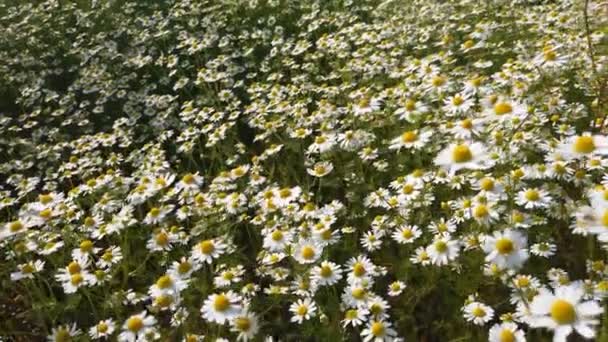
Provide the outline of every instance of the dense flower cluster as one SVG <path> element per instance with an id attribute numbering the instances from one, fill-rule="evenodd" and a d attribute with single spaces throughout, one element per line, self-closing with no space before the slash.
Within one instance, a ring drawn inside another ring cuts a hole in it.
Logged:
<path id="1" fill-rule="evenodd" d="M 608 322 L 602 318 L 608 290 L 608 139 L 604 117 L 608 111 L 606 3 L 595 1 L 252 0 L 88 1 L 48 1 L 0 3 L 0 236 L 1 332 L 34 340 L 204 341 L 251 340 L 359 340 L 366 341 L 445 340 L 508 342 L 551 338 L 559 342 L 574 334 L 587 338 L 608 338 Z"/>

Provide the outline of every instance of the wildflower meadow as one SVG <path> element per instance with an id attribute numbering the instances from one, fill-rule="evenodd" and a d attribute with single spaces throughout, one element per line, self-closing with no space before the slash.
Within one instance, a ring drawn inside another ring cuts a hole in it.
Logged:
<path id="1" fill-rule="evenodd" d="M 405 341 L 438 342 L 608 341 L 608 1 L 601 0 L 0 0 L 0 341 Z"/>

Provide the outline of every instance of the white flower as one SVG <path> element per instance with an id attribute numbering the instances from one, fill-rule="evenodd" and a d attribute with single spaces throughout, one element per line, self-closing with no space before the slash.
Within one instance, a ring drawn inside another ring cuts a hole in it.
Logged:
<path id="1" fill-rule="evenodd" d="M 355 308 L 350 309 L 345 312 L 344 319 L 341 321 L 343 326 L 346 327 L 350 325 L 354 327 L 361 325 L 364 321 L 369 313 L 369 310 L 363 307 Z"/>
<path id="2" fill-rule="evenodd" d="M 307 173 L 310 175 L 317 177 L 322 177 L 330 173 L 333 169 L 333 167 L 332 163 L 328 162 L 319 162 L 314 165 L 312 169 L 311 168 L 307 168 Z"/>
<path id="3" fill-rule="evenodd" d="M 217 239 L 208 239 L 200 242 L 193 247 L 192 254 L 192 258 L 200 262 L 205 263 L 211 264 L 213 260 L 219 257 L 225 252 L 226 246 L 221 240 Z"/>
<path id="4" fill-rule="evenodd" d="M 475 143 L 469 144 L 465 143 L 459 144 L 452 143 L 438 154 L 434 161 L 435 164 L 444 168 L 452 175 L 461 169 L 471 169 L 475 170 L 488 168 L 490 165 L 490 159 L 488 158 L 488 154 L 483 144 L 476 142 Z"/>
<path id="5" fill-rule="evenodd" d="M 389 149 L 395 149 L 399 151 L 401 148 L 412 149 L 416 150 L 421 148 L 425 146 L 428 142 L 433 134 L 433 132 L 429 130 L 421 131 L 414 130 L 410 131 L 407 131 L 392 140 Z"/>
<path id="6" fill-rule="evenodd" d="M 364 342 L 368 342 L 370 341 L 375 342 L 394 341 L 397 334 L 395 330 L 391 328 L 390 322 L 383 321 L 379 320 L 371 320 L 367 325 L 366 329 L 362 330 L 361 334 Z"/>
<path id="7" fill-rule="evenodd" d="M 259 324 L 257 316 L 247 310 L 245 310 L 241 313 L 231 321 L 231 331 L 238 333 L 237 341 L 247 341 L 254 338 L 259 330 Z"/>
<path id="8" fill-rule="evenodd" d="M 94 326 L 89 329 L 89 336 L 94 339 L 99 339 L 104 337 L 108 337 L 112 335 L 115 329 L 115 324 L 111 318 L 106 320 L 101 320 Z"/>
<path id="9" fill-rule="evenodd" d="M 608 138 L 601 135 L 591 135 L 590 133 L 586 133 L 579 136 L 570 136 L 555 149 L 561 154 L 561 156 L 567 159 L 572 159 L 584 157 L 590 157 L 596 155 L 608 155 Z"/>
<path id="10" fill-rule="evenodd" d="M 483 249 L 487 254 L 485 259 L 487 262 L 494 263 L 503 268 L 520 268 L 529 256 L 527 249 L 527 238 L 520 232 L 511 229 L 507 229 L 501 232 L 496 232 L 491 236 L 487 236 L 484 241 Z"/>
<path id="11" fill-rule="evenodd" d="M 426 251 L 432 263 L 439 266 L 448 264 L 450 261 L 455 259 L 459 255 L 460 251 L 460 246 L 458 240 L 451 240 L 447 237 L 437 236 L 431 245 L 427 246 Z"/>
<path id="12" fill-rule="evenodd" d="M 541 289 L 539 294 L 535 296 L 530 305 L 530 314 L 531 312 L 530 325 L 533 327 L 543 327 L 554 331 L 554 342 L 565 342 L 567 337 L 574 330 L 585 338 L 593 338 L 596 334 L 593 327 L 599 324 L 599 320 L 595 318 L 603 313 L 601 305 L 596 301 L 582 301 L 585 291 L 580 282 L 575 282 L 565 286 L 560 286 L 555 289 L 555 293 L 545 289 Z"/>
<path id="13" fill-rule="evenodd" d="M 489 342 L 526 342 L 525 334 L 522 330 L 518 328 L 517 324 L 510 322 L 506 322 L 502 323 L 493 325 L 489 332 Z"/>
<path id="14" fill-rule="evenodd" d="M 472 322 L 477 325 L 483 325 L 493 319 L 494 314 L 494 310 L 490 307 L 482 303 L 477 302 L 473 302 L 468 304 L 463 308 L 464 316 L 466 320 Z"/>
<path id="15" fill-rule="evenodd" d="M 152 316 L 147 315 L 146 311 L 144 311 L 139 314 L 133 315 L 128 318 L 123 325 L 123 330 L 119 336 L 117 340 L 127 342 L 141 341 L 145 340 L 145 337 L 149 332 L 154 331 L 154 326 L 156 323 L 156 319 Z"/>
<path id="16" fill-rule="evenodd" d="M 309 320 L 310 318 L 315 316 L 316 312 L 316 306 L 314 302 L 309 298 L 305 298 L 304 300 L 300 299 L 294 303 L 290 306 L 289 310 L 293 315 L 290 322 L 296 322 L 301 324 L 305 320 Z"/>
<path id="17" fill-rule="evenodd" d="M 293 257 L 301 264 L 306 264 L 313 263 L 318 260 L 321 256 L 323 249 L 313 240 L 303 240 L 294 245 L 294 252 Z"/>
<path id="18" fill-rule="evenodd" d="M 406 225 L 395 231 L 392 235 L 393 239 L 400 244 L 404 244 L 411 243 L 418 238 L 422 234 L 418 227 L 414 225 L 415 226 L 408 226 Z"/>
<path id="19" fill-rule="evenodd" d="M 315 266 L 311 271 L 312 275 L 312 280 L 319 285 L 325 286 L 326 285 L 333 285 L 337 283 L 342 277 L 342 271 L 339 265 L 335 263 L 328 261 L 323 261 L 319 266 Z"/>
<path id="20" fill-rule="evenodd" d="M 202 317 L 208 321 L 220 324 L 224 324 L 229 321 L 231 321 L 241 313 L 242 307 L 240 303 L 241 300 L 239 296 L 231 291 L 211 295 L 205 300 L 201 309 Z"/>
<path id="21" fill-rule="evenodd" d="M 542 189 L 534 188 L 529 188 L 519 192 L 517 196 L 517 204 L 523 206 L 527 209 L 546 208 L 550 203 L 552 199 L 549 195 L 548 192 Z"/>

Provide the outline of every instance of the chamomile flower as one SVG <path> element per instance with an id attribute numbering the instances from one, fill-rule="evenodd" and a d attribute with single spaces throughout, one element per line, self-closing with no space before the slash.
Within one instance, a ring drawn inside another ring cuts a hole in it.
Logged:
<path id="1" fill-rule="evenodd" d="M 466 320 L 472 322 L 477 325 L 484 325 L 492 319 L 494 315 L 494 310 L 490 307 L 482 303 L 476 302 L 472 302 L 463 307 L 464 316 Z"/>
<path id="2" fill-rule="evenodd" d="M 391 323 L 386 321 L 376 320 L 370 320 L 366 328 L 361 331 L 361 336 L 364 342 L 368 342 L 370 341 L 374 342 L 395 341 L 397 333 L 392 327 Z"/>
<path id="3" fill-rule="evenodd" d="M 89 329 L 89 336 L 93 339 L 109 338 L 114 332 L 116 327 L 114 322 L 112 319 L 100 320 L 95 326 L 94 326 Z"/>
<path id="4" fill-rule="evenodd" d="M 318 162 L 312 167 L 314 168 L 308 168 L 307 171 L 308 174 L 315 177 L 323 177 L 329 174 L 333 169 L 333 164 L 329 162 Z"/>
<path id="5" fill-rule="evenodd" d="M 193 247 L 191 257 L 197 261 L 204 263 L 210 264 L 224 253 L 226 249 L 226 246 L 221 239 L 208 239 L 199 242 Z"/>
<path id="6" fill-rule="evenodd" d="M 458 257 L 460 252 L 460 248 L 459 241 L 455 240 L 452 240 L 448 237 L 437 236 L 433 242 L 428 246 L 426 248 L 426 252 L 432 263 L 439 266 L 446 265 L 451 261 Z"/>
<path id="7" fill-rule="evenodd" d="M 465 143 L 457 144 L 453 143 L 440 152 L 434 160 L 435 164 L 442 167 L 452 175 L 462 169 L 471 169 L 475 170 L 488 168 L 491 165 L 487 150 L 481 143 L 476 142 L 471 144 Z"/>
<path id="8" fill-rule="evenodd" d="M 583 302 L 584 290 L 580 283 L 575 282 L 571 284 L 557 287 L 554 292 L 542 289 L 538 295 L 534 298 L 530 305 L 530 310 L 531 314 L 530 323 L 531 327 L 543 327 L 554 331 L 554 336 L 553 341 L 557 342 L 566 341 L 566 338 L 574 331 L 586 338 L 593 338 L 596 334 L 593 326 L 599 325 L 599 320 L 595 318 L 603 312 L 603 310 L 599 303 L 592 300 Z"/>
<path id="9" fill-rule="evenodd" d="M 122 327 L 122 331 L 118 337 L 118 341 L 124 342 L 145 341 L 147 335 L 155 330 L 156 320 L 153 315 L 148 315 L 146 311 L 142 311 L 141 313 L 134 315 L 130 316 L 124 323 Z"/>
<path id="10" fill-rule="evenodd" d="M 233 320 L 241 313 L 242 309 L 241 299 L 238 295 L 231 291 L 225 292 L 210 295 L 205 301 L 201 309 L 202 316 L 205 320 L 219 324 L 224 324 Z"/>
<path id="11" fill-rule="evenodd" d="M 391 140 L 391 144 L 388 149 L 395 149 L 398 151 L 403 148 L 407 149 L 411 149 L 415 150 L 423 148 L 428 142 L 433 134 L 433 132 L 429 130 L 422 131 L 413 130 L 409 131 L 405 131 L 399 136 Z"/>
<path id="12" fill-rule="evenodd" d="M 492 326 L 489 331 L 489 342 L 526 342 L 525 334 L 515 323 L 511 322 L 504 322 L 502 323 L 498 323 Z"/>
<path id="13" fill-rule="evenodd" d="M 315 303 L 309 298 L 301 299 L 291 304 L 289 310 L 292 314 L 291 320 L 289 321 L 301 324 L 303 321 L 308 320 L 316 315 L 317 308 Z"/>
<path id="14" fill-rule="evenodd" d="M 527 240 L 526 236 L 515 230 L 507 229 L 501 232 L 496 232 L 491 236 L 486 237 L 483 244 L 483 250 L 487 253 L 485 261 L 497 264 L 500 268 L 520 268 L 529 256 L 527 249 Z"/>
<path id="15" fill-rule="evenodd" d="M 319 266 L 315 266 L 311 271 L 312 275 L 312 280 L 317 284 L 322 286 L 333 285 L 337 283 L 342 277 L 342 270 L 339 265 L 330 261 L 323 261 Z"/>
<path id="16" fill-rule="evenodd" d="M 565 139 L 556 149 L 560 154 L 563 157 L 567 159 L 576 159 L 586 157 L 592 157 L 598 155 L 604 155 L 608 154 L 608 138 L 602 135 L 592 135 L 588 133 L 580 135 L 571 136 Z"/>
<path id="17" fill-rule="evenodd" d="M 527 209 L 546 208 L 550 204 L 552 199 L 546 190 L 541 189 L 537 188 L 528 188 L 521 191 L 517 193 L 517 204 Z"/>

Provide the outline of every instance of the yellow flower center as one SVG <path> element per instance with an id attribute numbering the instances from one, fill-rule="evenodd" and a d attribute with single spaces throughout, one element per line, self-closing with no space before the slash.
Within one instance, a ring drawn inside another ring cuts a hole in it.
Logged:
<path id="1" fill-rule="evenodd" d="M 14 233 L 19 231 L 23 229 L 24 228 L 23 224 L 19 221 L 14 221 L 9 224 L 9 230 Z"/>
<path id="2" fill-rule="evenodd" d="M 446 252 L 448 249 L 448 248 L 447 244 L 443 241 L 439 241 L 435 242 L 434 246 L 437 252 L 442 253 Z"/>
<path id="3" fill-rule="evenodd" d="M 316 165 L 314 169 L 315 174 L 320 175 L 324 175 L 326 172 L 326 167 L 322 165 Z"/>
<path id="4" fill-rule="evenodd" d="M 416 102 L 414 100 L 408 99 L 405 103 L 405 107 L 407 111 L 414 111 L 416 108 Z"/>
<path id="5" fill-rule="evenodd" d="M 191 174 L 187 174 L 182 177 L 182 181 L 187 184 L 193 184 L 195 182 L 195 178 L 194 175 Z"/>
<path id="6" fill-rule="evenodd" d="M 164 232 L 160 232 L 155 236 L 155 240 L 157 244 L 161 246 L 165 246 L 168 245 L 169 241 L 169 237 L 168 234 Z"/>
<path id="7" fill-rule="evenodd" d="M 173 303 L 174 300 L 172 296 L 170 295 L 163 294 L 155 298 L 155 304 L 160 307 L 165 308 L 169 306 Z"/>
<path id="8" fill-rule="evenodd" d="M 49 203 L 53 200 L 53 198 L 52 196 L 48 194 L 43 194 L 45 195 L 39 195 L 39 199 L 40 203 L 45 204 L 45 205 Z"/>
<path id="9" fill-rule="evenodd" d="M 432 85 L 436 87 L 439 87 L 445 84 L 446 83 L 446 79 L 440 76 L 434 76 L 432 79 Z"/>
<path id="10" fill-rule="evenodd" d="M 56 333 L 55 337 L 55 341 L 58 342 L 66 342 L 71 340 L 71 336 L 69 332 L 69 331 L 64 328 L 60 328 Z"/>
<path id="11" fill-rule="evenodd" d="M 109 327 L 106 323 L 102 322 L 97 325 L 97 331 L 102 334 L 107 332 L 109 328 Z"/>
<path id="12" fill-rule="evenodd" d="M 590 136 L 580 136 L 575 139 L 573 146 L 574 151 L 578 153 L 585 154 L 592 153 L 595 149 L 595 144 L 593 138 Z"/>
<path id="13" fill-rule="evenodd" d="M 479 306 L 476 306 L 472 311 L 472 315 L 476 317 L 482 317 L 486 316 L 486 313 L 484 309 Z"/>
<path id="14" fill-rule="evenodd" d="M 540 199 L 540 195 L 538 191 L 534 189 L 530 189 L 525 192 L 525 198 L 529 201 L 537 201 Z"/>
<path id="15" fill-rule="evenodd" d="M 500 332 L 499 337 L 499 342 L 515 342 L 515 336 L 513 332 L 511 330 L 507 329 L 504 329 Z"/>
<path id="16" fill-rule="evenodd" d="M 507 238 L 501 238 L 496 241 L 495 245 L 496 249 L 500 254 L 507 255 L 513 252 L 514 248 L 514 246 L 513 241 Z"/>
<path id="17" fill-rule="evenodd" d="M 75 274 L 80 272 L 81 271 L 81 267 L 80 266 L 77 262 L 73 261 L 68 265 L 68 272 L 71 274 Z"/>
<path id="18" fill-rule="evenodd" d="M 414 190 L 414 186 L 410 184 L 407 184 L 403 186 L 402 191 L 405 194 L 411 194 Z"/>
<path id="19" fill-rule="evenodd" d="M 464 42 L 463 45 L 464 48 L 469 49 L 473 47 L 475 43 L 474 42 L 473 40 L 468 40 Z"/>
<path id="20" fill-rule="evenodd" d="M 212 253 L 215 249 L 215 247 L 213 241 L 209 240 L 206 240 L 200 243 L 200 250 L 203 254 L 208 255 Z"/>
<path id="21" fill-rule="evenodd" d="M 71 276 L 70 280 L 72 284 L 72 285 L 76 286 L 80 284 L 84 280 L 83 276 L 79 273 L 78 273 L 71 275 Z"/>
<path id="22" fill-rule="evenodd" d="M 385 328 L 384 324 L 381 322 L 374 322 L 371 326 L 370 330 L 373 336 L 378 337 L 384 336 Z"/>
<path id="23" fill-rule="evenodd" d="M 308 260 L 310 260 L 314 258 L 315 256 L 315 249 L 309 246 L 304 246 L 301 251 L 301 255 L 303 259 Z"/>
<path id="24" fill-rule="evenodd" d="M 153 207 L 155 208 L 152 208 L 149 212 L 150 216 L 154 217 L 158 217 L 160 215 L 161 211 L 159 208 Z"/>
<path id="25" fill-rule="evenodd" d="M 494 105 L 494 111 L 496 115 L 504 115 L 512 112 L 513 108 L 512 107 L 509 103 L 503 102 L 499 102 Z"/>
<path id="26" fill-rule="evenodd" d="M 230 306 L 230 302 L 227 296 L 223 294 L 220 294 L 215 297 L 213 304 L 215 310 L 218 311 L 222 312 L 227 310 Z"/>
<path id="27" fill-rule="evenodd" d="M 603 214 L 601 220 L 602 225 L 607 228 L 608 228 L 608 209 L 606 209 Z"/>
<path id="28" fill-rule="evenodd" d="M 166 275 L 162 275 L 157 281 L 156 284 L 158 288 L 162 289 L 166 289 L 172 286 L 173 282 L 170 276 Z"/>
<path id="29" fill-rule="evenodd" d="M 320 275 L 325 278 L 326 278 L 330 277 L 333 273 L 333 272 L 330 266 L 325 265 L 321 267 L 320 271 Z"/>
<path id="30" fill-rule="evenodd" d="M 144 324 L 143 320 L 139 317 L 132 317 L 127 320 L 127 329 L 133 332 L 137 332 L 141 330 L 144 326 Z"/>
<path id="31" fill-rule="evenodd" d="M 297 313 L 299 316 L 303 316 L 307 314 L 308 313 L 308 309 L 307 306 L 303 305 L 302 305 L 297 308 Z"/>
<path id="32" fill-rule="evenodd" d="M 471 119 L 465 119 L 461 121 L 460 124 L 461 127 L 468 130 L 472 129 L 473 125 L 473 123 Z"/>
<path id="33" fill-rule="evenodd" d="M 454 162 L 458 163 L 462 163 L 470 161 L 473 158 L 472 153 L 470 149 L 467 145 L 461 144 L 455 146 L 452 152 L 452 158 Z"/>
<path id="34" fill-rule="evenodd" d="M 355 309 L 351 309 L 347 311 L 345 315 L 346 319 L 351 320 L 352 320 L 358 317 L 358 311 Z"/>
<path id="35" fill-rule="evenodd" d="M 249 318 L 245 317 L 237 317 L 234 322 L 235 327 L 240 331 L 248 331 L 251 327 L 251 321 Z"/>
<path id="36" fill-rule="evenodd" d="M 363 298 L 365 298 L 364 297 L 366 293 L 365 289 L 361 288 L 356 288 L 352 290 L 351 293 L 353 297 L 354 298 L 359 300 Z"/>
<path id="37" fill-rule="evenodd" d="M 564 300 L 558 299 L 553 302 L 550 308 L 550 314 L 553 320 L 559 324 L 562 325 L 566 324 L 570 324 L 574 322 L 576 318 L 576 314 L 574 306 L 570 303 Z"/>
<path id="38" fill-rule="evenodd" d="M 464 99 L 461 96 L 457 95 L 453 97 L 452 102 L 453 105 L 458 106 L 462 105 L 464 103 Z"/>
<path id="39" fill-rule="evenodd" d="M 87 253 L 92 251 L 93 249 L 93 242 L 89 240 L 85 240 L 80 243 L 80 250 L 83 252 Z"/>
<path id="40" fill-rule="evenodd" d="M 53 211 L 49 208 L 42 210 L 39 214 L 43 219 L 47 219 L 51 218 L 52 212 Z"/>
<path id="41" fill-rule="evenodd" d="M 487 178 L 483 178 L 480 182 L 480 187 L 482 190 L 489 191 L 493 190 L 495 185 L 494 181 L 492 178 L 486 177 Z"/>
<path id="42" fill-rule="evenodd" d="M 34 272 L 35 270 L 35 268 L 30 264 L 26 264 L 21 268 L 21 272 L 26 274 L 30 274 Z"/>
<path id="43" fill-rule="evenodd" d="M 405 143 L 411 143 L 417 140 L 418 137 L 416 132 L 414 131 L 408 131 L 404 133 L 403 133 L 401 137 L 402 141 Z"/>
<path id="44" fill-rule="evenodd" d="M 543 54 L 545 62 L 546 61 L 555 61 L 557 57 L 557 55 L 554 51 L 550 50 L 549 51 L 545 51 Z"/>
<path id="45" fill-rule="evenodd" d="M 275 230 L 271 235 L 272 240 L 277 241 L 277 242 L 282 240 L 284 235 L 283 234 L 280 230 Z"/>
<path id="46" fill-rule="evenodd" d="M 188 272 L 192 269 L 192 265 L 187 261 L 184 261 L 179 264 L 177 269 L 180 274 L 184 274 Z"/>
<path id="47" fill-rule="evenodd" d="M 489 211 L 486 205 L 482 204 L 478 204 L 473 210 L 473 215 L 474 217 L 479 219 L 487 217 L 489 213 Z"/>
<path id="48" fill-rule="evenodd" d="M 366 274 L 366 272 L 365 268 L 362 263 L 358 262 L 353 265 L 353 274 L 358 277 L 360 277 Z"/>
<path id="49" fill-rule="evenodd" d="M 405 229 L 403 229 L 401 234 L 404 239 L 409 239 L 413 237 L 413 234 L 411 229 L 407 228 Z"/>

